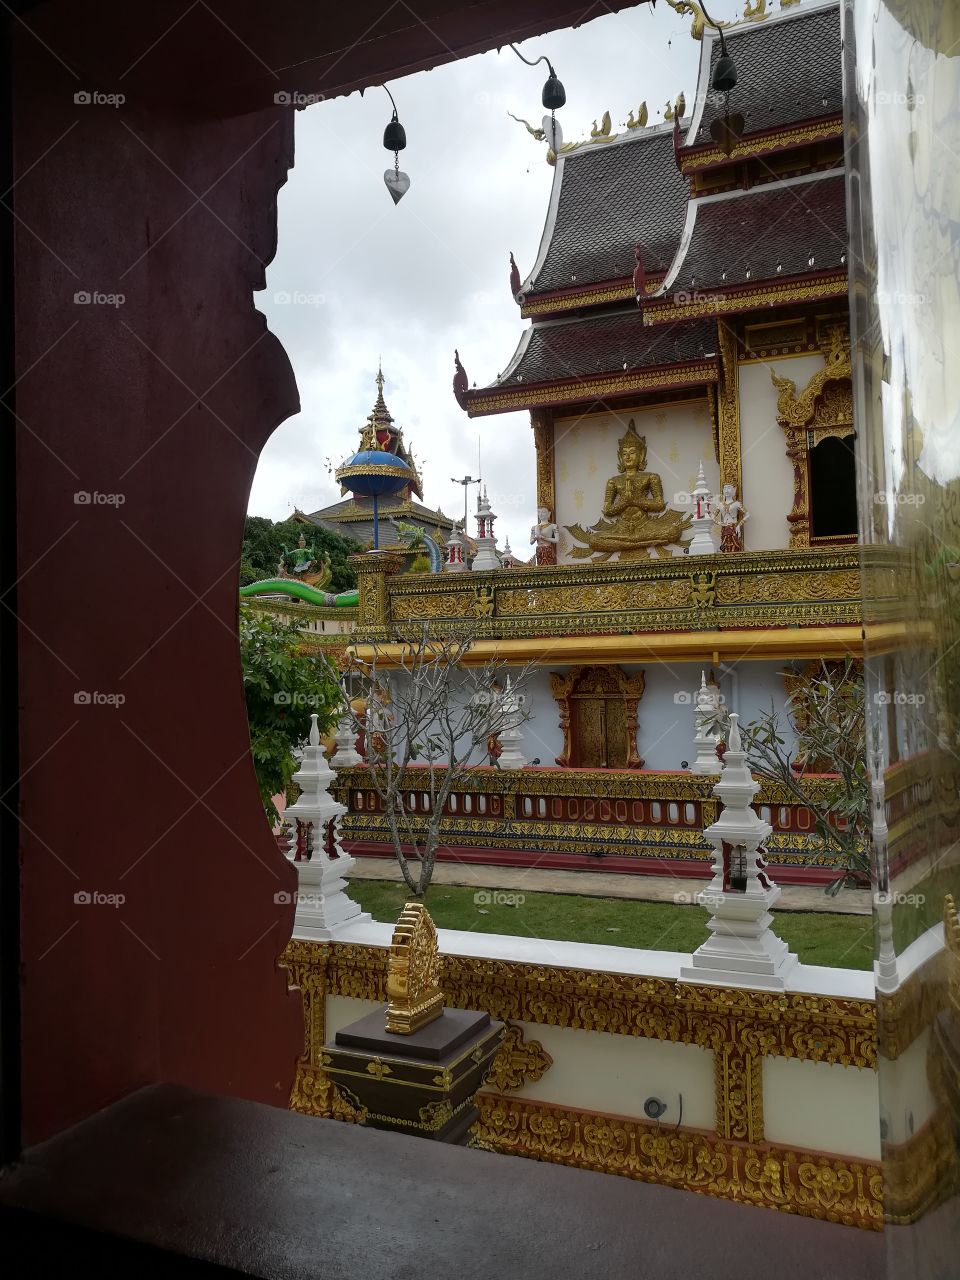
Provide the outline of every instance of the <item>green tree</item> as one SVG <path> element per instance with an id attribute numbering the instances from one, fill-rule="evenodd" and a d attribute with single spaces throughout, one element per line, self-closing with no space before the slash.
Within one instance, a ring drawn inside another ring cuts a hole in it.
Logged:
<path id="1" fill-rule="evenodd" d="M 356 587 L 356 576 L 347 562 L 347 557 L 363 550 L 359 543 L 314 525 L 306 525 L 293 519 L 276 523 L 265 517 L 247 516 L 245 521 L 240 573 L 240 586 L 275 576 L 284 546 L 289 550 L 295 548 L 301 535 L 330 561 L 332 575 L 330 590 L 336 593 Z"/>
<path id="2" fill-rule="evenodd" d="M 324 655 L 298 653 L 300 626 L 241 604 L 239 628 L 244 687 L 253 759 L 262 803 L 271 826 L 279 819 L 272 797 L 284 793 L 297 766 L 294 751 L 309 732 L 311 713 L 316 712 L 321 735 L 328 733 L 342 709 L 343 697 L 336 671 Z"/>

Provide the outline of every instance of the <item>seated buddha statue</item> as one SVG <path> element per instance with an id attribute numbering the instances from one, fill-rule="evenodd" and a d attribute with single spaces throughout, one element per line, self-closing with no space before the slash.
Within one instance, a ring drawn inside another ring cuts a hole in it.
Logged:
<path id="1" fill-rule="evenodd" d="M 690 515 L 667 508 L 659 474 L 646 471 L 647 451 L 645 438 L 637 434 L 634 421 L 630 420 L 627 431 L 618 445 L 618 474 L 608 479 L 600 518 L 593 527 L 568 526 L 568 530 L 577 541 L 586 543 L 586 547 L 573 548 L 572 555 L 581 559 L 592 553 L 599 559 L 606 559 L 614 553 L 620 553 L 622 558 L 648 554 L 648 548 L 658 549 L 680 542 L 682 533 L 691 525 Z M 657 554 L 668 555 L 663 549 Z"/>

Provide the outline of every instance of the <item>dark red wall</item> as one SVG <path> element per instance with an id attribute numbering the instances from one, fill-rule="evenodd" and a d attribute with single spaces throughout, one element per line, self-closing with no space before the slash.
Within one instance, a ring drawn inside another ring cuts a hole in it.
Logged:
<path id="1" fill-rule="evenodd" d="M 246 501 L 260 450 L 273 429 L 299 407 L 292 369 L 252 302 L 275 246 L 275 194 L 292 162 L 293 112 L 277 109 L 224 121 L 150 110 L 74 105 L 75 80 L 27 39 L 17 66 L 17 242 L 19 471 L 22 730 L 24 1141 L 35 1141 L 143 1083 L 163 1078 L 285 1105 L 302 1039 L 301 1009 L 274 963 L 291 931 L 293 908 L 273 901 L 296 877 L 278 853 L 259 805 L 249 753 L 236 633 L 237 569 Z M 74 903 L 81 891 L 126 895 L 123 906 Z M 121 306 L 75 303 L 77 291 L 125 295 Z M 76 504 L 79 491 L 123 495 L 123 505 Z M 123 695 L 123 706 L 76 704 L 80 692 Z"/>
<path id="2" fill-rule="evenodd" d="M 18 3 L 26 18 L 14 31 L 15 253 L 21 733 L 22 1045 L 25 1143 L 32 1144 L 144 1083 L 178 1082 L 285 1105 L 302 1041 L 302 1007 L 275 963 L 291 931 L 293 908 L 273 898 L 294 888 L 294 870 L 280 857 L 260 809 L 249 752 L 236 633 L 237 571 L 244 513 L 258 454 L 273 429 L 299 407 L 292 368 L 252 302 L 276 243 L 276 194 L 292 161 L 293 111 L 269 105 L 277 88 L 333 94 L 585 17 L 542 0 L 426 1 L 419 16 L 408 6 L 248 0 L 161 0 L 141 7 L 122 0 Z M 126 94 L 122 107 L 74 101 L 78 91 Z M 80 292 L 123 295 L 122 305 L 75 302 Z M 122 905 L 75 902 L 77 893 L 125 896 Z M 122 504 L 74 501 L 79 492 L 122 496 Z M 77 703 L 79 693 L 124 698 L 122 705 Z"/>

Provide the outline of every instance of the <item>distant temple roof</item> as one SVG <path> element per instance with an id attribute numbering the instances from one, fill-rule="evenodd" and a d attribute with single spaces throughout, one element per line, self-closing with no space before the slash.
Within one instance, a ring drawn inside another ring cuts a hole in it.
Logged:
<path id="1" fill-rule="evenodd" d="M 433 511 L 412 500 L 382 499 L 380 506 L 379 543 L 384 548 L 404 545 L 404 540 L 391 520 L 419 527 L 442 543 L 455 522 L 440 511 Z M 324 528 L 329 531 L 364 544 L 373 540 L 373 512 L 372 499 L 351 497 L 312 513 L 295 512 L 293 518 Z"/>
<path id="2" fill-rule="evenodd" d="M 842 115 L 841 44 L 841 19 L 837 0 L 830 0 L 816 8 L 806 3 L 772 14 L 762 21 L 746 22 L 724 31 L 727 48 L 737 67 L 737 83 L 729 96 L 729 111 L 744 117 L 744 137 L 804 121 Z M 681 151 L 681 158 L 693 147 L 714 146 L 709 127 L 728 109 L 723 94 L 703 93 Z M 719 36 L 708 27 L 703 38 L 700 78 L 700 87 L 708 86 L 720 54 Z M 709 77 L 705 64 L 709 58 Z"/>
<path id="3" fill-rule="evenodd" d="M 676 166 L 672 127 L 666 124 L 629 133 L 613 141 L 583 147 L 558 157 L 552 195 L 537 261 L 521 290 L 525 301 L 553 291 L 580 290 L 597 283 L 632 279 L 635 243 L 644 245 L 644 264 L 648 273 L 666 272 L 679 242 L 689 187 Z"/>

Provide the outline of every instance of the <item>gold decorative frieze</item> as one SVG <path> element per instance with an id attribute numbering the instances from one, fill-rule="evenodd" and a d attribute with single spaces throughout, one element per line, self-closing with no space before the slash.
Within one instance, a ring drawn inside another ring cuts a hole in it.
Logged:
<path id="1" fill-rule="evenodd" d="M 823 1155 L 778 1146 L 726 1140 L 698 1130 L 671 1131 L 642 1121 L 555 1106 L 524 1099 L 481 1093 L 475 1100 L 481 1115 L 474 1128 L 480 1144 L 488 1149 L 603 1172 L 862 1228 L 881 1229 L 883 1218 L 883 1180 L 880 1166 L 868 1162 Z"/>
<path id="2" fill-rule="evenodd" d="M 491 1067 L 490 1082 L 501 1092 L 479 1094 L 478 1144 L 494 1150 L 543 1158 L 860 1226 L 880 1225 L 881 1171 L 873 1165 L 763 1144 L 762 1057 L 775 1055 L 868 1068 L 876 1064 L 874 1007 L 871 1001 L 808 994 L 768 992 L 685 983 L 670 979 L 465 956 L 441 955 L 439 981 L 451 1008 L 481 1009 L 508 1023 L 507 1037 Z M 521 1023 L 579 1029 L 701 1046 L 713 1052 L 716 1086 L 716 1134 L 690 1129 L 675 1131 L 631 1119 L 585 1112 L 504 1096 L 504 1092 L 542 1077 L 551 1059 L 536 1040 L 525 1040 Z M 324 1001 L 327 994 L 381 1002 L 386 992 L 390 951 L 388 947 L 293 940 L 281 960 L 304 995 L 305 1043 L 289 1105 L 310 1114 L 354 1120 L 362 1118 L 347 1090 L 334 1090 L 324 1070 Z M 420 1117 L 425 1132 L 438 1117 Z"/>
<path id="3" fill-rule="evenodd" d="M 762 134 L 747 135 L 735 145 L 729 154 L 712 142 L 695 148 L 685 148 L 681 153 L 680 168 L 685 177 L 717 165 L 725 166 L 753 158 L 765 157 L 779 151 L 841 138 L 843 134 L 843 122 L 841 116 L 829 119 L 809 124 L 799 124 Z"/>
<path id="4" fill-rule="evenodd" d="M 644 302 L 644 318 L 649 325 L 656 325 L 699 317 L 731 315 L 761 310 L 768 307 L 803 305 L 847 296 L 848 285 L 846 270 L 818 276 L 813 279 L 798 279 L 791 282 L 775 282 L 754 286 L 732 286 L 721 292 L 714 289 L 707 293 L 699 289 L 689 294 L 690 301 L 679 304 L 669 297 L 650 299 Z"/>
<path id="5" fill-rule="evenodd" d="M 498 1020 L 587 1029 L 683 1043 L 705 1044 L 704 1037 L 721 1037 L 724 1043 L 739 1043 L 754 1053 L 872 1068 L 876 1065 L 876 1027 L 873 1001 L 852 998 L 762 991 L 684 983 L 672 979 L 582 970 L 523 962 L 451 955 L 440 956 L 440 985 L 451 1008 L 482 1009 Z M 323 943 L 295 940 L 288 944 L 283 961 L 302 990 L 302 980 L 326 981 L 326 993 L 377 1001 L 385 999 L 388 948 L 346 943 Z M 307 1058 L 316 1024 L 307 1022 Z"/>
<path id="6" fill-rule="evenodd" d="M 519 1024 L 511 1023 L 506 1028 L 505 1033 L 484 1084 L 502 1093 L 520 1088 L 529 1081 L 534 1082 L 540 1080 L 554 1061 L 538 1040 L 525 1040 L 523 1029 Z"/>
<path id="7" fill-rule="evenodd" d="M 742 491 L 741 439 L 737 333 L 733 324 L 721 320 L 717 323 L 721 364 L 721 372 L 717 387 L 718 447 L 720 470 L 720 486 L 732 484 L 738 494 Z"/>
<path id="8" fill-rule="evenodd" d="M 709 360 L 648 370 L 634 370 L 617 374 L 607 373 L 539 387 L 528 387 L 519 383 L 512 387 L 500 386 L 494 389 L 471 392 L 466 402 L 469 417 L 547 406 L 598 400 L 644 392 L 710 385 L 717 380 L 716 362 Z"/>
<path id="9" fill-rule="evenodd" d="M 915 1221 L 949 1196 L 954 1195 L 960 1190 L 960 1170 L 950 1111 L 944 1106 L 904 1144 L 883 1143 L 883 1160 L 886 1221 L 896 1224 L 908 1224 Z"/>
<path id="10" fill-rule="evenodd" d="M 842 546 L 757 552 L 750 551 L 699 557 L 694 567 L 687 557 L 554 566 L 528 566 L 492 573 L 379 576 L 386 597 L 379 613 L 389 619 L 386 636 L 377 620 L 369 626 L 360 620 L 353 641 L 362 645 L 366 638 L 403 639 L 404 629 L 428 619 L 439 628 L 471 618 L 477 622 L 477 646 L 489 640 L 553 637 L 561 653 L 560 638 L 577 643 L 576 636 L 630 636 L 646 641 L 656 633 L 690 634 L 695 631 L 800 627 L 838 628 L 862 623 L 862 574 L 869 575 L 872 608 L 878 624 L 904 615 L 902 593 L 898 588 L 899 551 L 893 548 Z M 712 605 L 691 577 L 708 573 Z M 725 467 L 735 466 L 728 451 Z"/>

